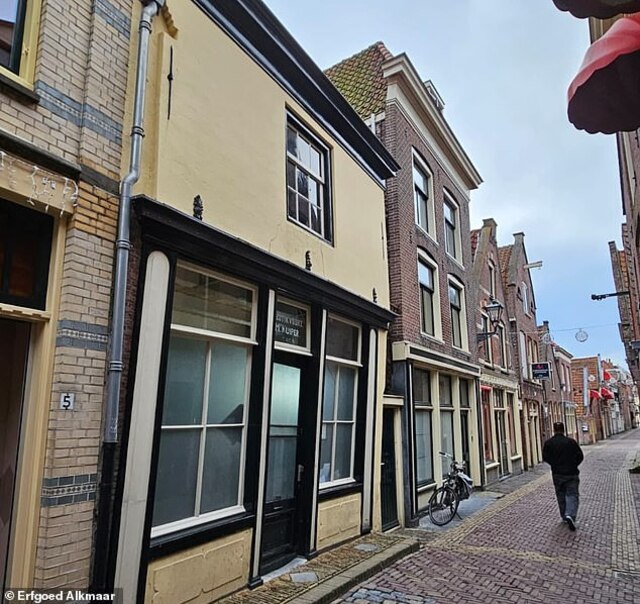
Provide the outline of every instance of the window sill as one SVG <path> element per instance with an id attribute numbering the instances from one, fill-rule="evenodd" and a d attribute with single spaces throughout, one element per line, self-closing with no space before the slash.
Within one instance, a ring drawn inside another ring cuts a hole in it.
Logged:
<path id="1" fill-rule="evenodd" d="M 452 343 L 452 348 L 456 351 L 463 354 L 468 357 L 471 357 L 471 354 L 469 350 L 464 348 L 459 347 L 453 344 Z"/>
<path id="2" fill-rule="evenodd" d="M 340 484 L 335 484 L 320 488 L 318 495 L 318 500 L 323 501 L 355 493 L 361 492 L 362 488 L 362 483 L 358 481 L 353 480 Z"/>
<path id="3" fill-rule="evenodd" d="M 437 484 L 435 481 L 418 487 L 417 488 L 418 495 L 428 491 L 433 490 L 436 488 Z"/>
<path id="4" fill-rule="evenodd" d="M 23 101 L 29 103 L 39 103 L 40 99 L 40 95 L 27 85 L 22 83 L 16 79 L 7 75 L 6 71 L 0 68 L 0 90 L 5 90 L 13 93 Z"/>
<path id="5" fill-rule="evenodd" d="M 521 454 L 517 454 L 510 457 L 511 462 L 512 461 L 516 461 L 523 458 Z"/>
<path id="6" fill-rule="evenodd" d="M 428 334 L 428 333 L 421 331 L 421 336 L 427 339 L 440 344 L 444 344 L 444 340 L 441 338 L 437 336 Z"/>
<path id="7" fill-rule="evenodd" d="M 417 229 L 418 234 L 425 236 L 429 239 L 437 246 L 439 246 L 439 244 L 436 238 L 419 224 L 415 222 L 416 231 Z"/>
<path id="8" fill-rule="evenodd" d="M 490 460 L 485 460 L 485 470 L 488 470 L 493 469 L 499 467 L 499 462 Z"/>
<path id="9" fill-rule="evenodd" d="M 446 255 L 448 259 L 452 261 L 460 268 L 464 270 L 465 270 L 465 267 L 459 259 L 452 255 L 448 252 L 446 252 Z"/>
<path id="10" fill-rule="evenodd" d="M 221 518 L 205 523 L 196 525 L 174 532 L 152 538 L 150 543 L 149 552 L 150 559 L 155 559 L 195 546 L 206 543 L 223 536 L 229 535 L 244 529 L 253 527 L 255 522 L 255 513 L 245 512 L 237 515 Z"/>

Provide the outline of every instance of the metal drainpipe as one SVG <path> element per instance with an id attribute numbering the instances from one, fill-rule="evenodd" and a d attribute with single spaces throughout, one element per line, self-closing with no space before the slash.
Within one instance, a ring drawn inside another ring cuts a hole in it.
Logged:
<path id="1" fill-rule="evenodd" d="M 131 192 L 139 177 L 142 142 L 144 135 L 143 122 L 149 42 L 152 29 L 151 22 L 165 4 L 165 0 L 141 0 L 143 7 L 140 18 L 135 90 L 129 171 L 121 182 L 119 203 L 120 207 L 116 245 L 116 259 L 114 273 L 114 294 L 110 338 L 110 349 L 106 390 L 107 390 L 103 434 L 103 441 L 96 532 L 91 584 L 93 589 L 107 590 L 112 579 L 115 560 L 111 554 L 115 481 L 115 450 L 118 439 L 118 422 L 121 380 L 123 368 L 123 347 L 130 237 Z"/>
<path id="2" fill-rule="evenodd" d="M 121 378 L 123 369 L 123 347 L 128 265 L 130 242 L 130 227 L 131 195 L 133 186 L 139 179 L 140 162 L 144 130 L 143 125 L 149 40 L 152 29 L 151 22 L 165 4 L 165 0 L 141 0 L 144 5 L 140 18 L 136 80 L 134 100 L 133 121 L 131 133 L 131 151 L 129 171 L 122 181 L 120 189 L 120 207 L 116 245 L 116 255 L 113 310 L 110 340 L 110 354 L 108 370 L 106 407 L 103 439 L 105 443 L 116 443 L 118 439 L 118 418 Z"/>

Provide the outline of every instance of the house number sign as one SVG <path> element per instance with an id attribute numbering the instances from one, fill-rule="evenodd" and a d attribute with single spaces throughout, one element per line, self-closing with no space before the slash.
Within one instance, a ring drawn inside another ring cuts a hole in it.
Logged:
<path id="1" fill-rule="evenodd" d="M 75 393 L 61 393 L 60 402 L 60 409 L 65 410 L 73 410 L 75 401 Z"/>
<path id="2" fill-rule="evenodd" d="M 275 341 L 306 349 L 307 343 L 307 310 L 282 302 L 278 302 L 276 306 L 275 323 Z"/>

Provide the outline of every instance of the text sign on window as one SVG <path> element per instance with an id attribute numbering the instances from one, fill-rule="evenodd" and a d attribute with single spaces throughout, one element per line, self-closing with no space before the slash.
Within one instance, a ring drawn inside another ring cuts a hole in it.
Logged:
<path id="1" fill-rule="evenodd" d="M 539 362 L 537 363 L 532 363 L 531 365 L 532 375 L 533 379 L 550 379 L 550 362 Z"/>
<path id="2" fill-rule="evenodd" d="M 282 302 L 278 302 L 276 306 L 275 325 L 275 341 L 278 342 L 302 348 L 307 348 L 307 310 Z"/>

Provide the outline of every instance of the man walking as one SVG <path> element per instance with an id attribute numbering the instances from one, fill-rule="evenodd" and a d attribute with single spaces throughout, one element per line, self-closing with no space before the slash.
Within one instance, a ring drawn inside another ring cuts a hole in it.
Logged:
<path id="1" fill-rule="evenodd" d="M 578 467 L 584 458 L 583 452 L 575 440 L 566 436 L 564 424 L 560 422 L 553 423 L 554 435 L 545 442 L 543 448 L 543 460 L 551 466 L 552 476 L 561 517 L 572 532 L 576 530 L 576 521 L 579 503 L 579 471 Z"/>

